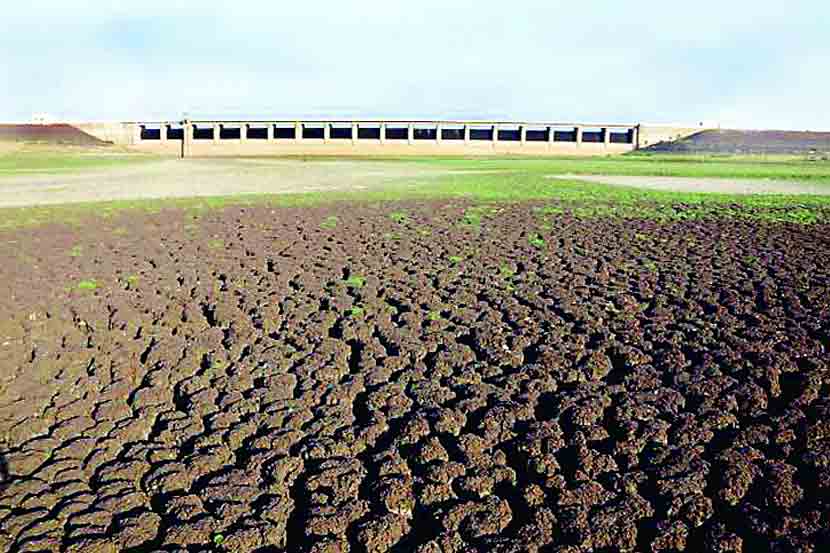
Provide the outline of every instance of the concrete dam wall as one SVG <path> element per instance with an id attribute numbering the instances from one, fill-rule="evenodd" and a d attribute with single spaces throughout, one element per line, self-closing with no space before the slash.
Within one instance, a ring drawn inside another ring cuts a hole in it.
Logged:
<path id="1" fill-rule="evenodd" d="M 192 157 L 279 155 L 522 155 L 536 156 L 555 155 L 601 155 L 625 153 L 666 139 L 675 140 L 701 130 L 698 128 L 660 127 L 635 124 L 594 124 L 508 121 L 398 120 L 270 120 L 248 121 L 218 120 L 187 120 L 183 121 L 145 121 L 110 123 L 77 123 L 54 125 L 16 125 L 5 134 L 19 134 L 21 139 L 31 136 L 49 136 L 48 130 L 58 127 L 76 129 L 79 134 L 110 144 L 125 146 L 135 150 L 173 156 Z"/>
<path id="2" fill-rule="evenodd" d="M 146 151 L 191 156 L 298 155 L 432 155 L 449 154 L 472 155 L 534 155 L 623 153 L 637 148 L 638 127 L 634 125 L 588 125 L 516 122 L 448 121 L 386 121 L 318 120 L 314 121 L 218 121 L 134 122 L 129 146 Z"/>

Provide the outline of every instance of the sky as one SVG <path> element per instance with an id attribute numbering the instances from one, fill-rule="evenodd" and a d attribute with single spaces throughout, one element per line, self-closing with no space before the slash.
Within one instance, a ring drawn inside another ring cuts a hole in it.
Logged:
<path id="1" fill-rule="evenodd" d="M 718 124 L 725 128 L 764 128 L 830 131 L 830 2 L 819 0 L 776 2 L 733 0 L 678 2 L 643 0 L 522 0 L 390 0 L 214 1 L 31 0 L 4 5 L 0 38 L 0 121 L 28 121 L 37 113 L 63 120 L 176 120 L 186 114 L 193 118 L 428 118 L 497 119 L 569 122 Z"/>

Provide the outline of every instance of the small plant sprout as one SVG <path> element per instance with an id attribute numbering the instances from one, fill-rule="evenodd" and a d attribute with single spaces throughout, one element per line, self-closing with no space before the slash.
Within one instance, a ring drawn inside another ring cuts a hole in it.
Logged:
<path id="1" fill-rule="evenodd" d="M 481 223 L 482 219 L 482 215 L 480 210 L 475 208 L 471 208 L 466 210 L 464 215 L 462 219 L 462 224 L 466 226 L 479 227 Z"/>
<path id="2" fill-rule="evenodd" d="M 357 275 L 351 276 L 344 281 L 347 287 L 352 288 L 362 288 L 365 284 L 365 278 Z"/>
<path id="3" fill-rule="evenodd" d="M 348 311 L 348 316 L 356 318 L 361 317 L 365 314 L 365 310 L 362 307 L 358 306 L 352 306 Z"/>
<path id="4" fill-rule="evenodd" d="M 538 210 L 541 214 L 546 215 L 559 215 L 564 214 L 565 211 L 564 208 L 556 206 L 547 206 Z"/>
<path id="5" fill-rule="evenodd" d="M 337 226 L 338 220 L 337 216 L 332 215 L 324 219 L 320 226 L 325 229 L 333 229 Z"/>
<path id="6" fill-rule="evenodd" d="M 71 248 L 70 252 L 70 256 L 73 257 L 78 257 L 82 256 L 83 252 L 83 246 L 80 245 L 76 245 Z"/>
<path id="7" fill-rule="evenodd" d="M 91 291 L 97 289 L 98 286 L 96 281 L 93 279 L 86 279 L 88 280 L 83 280 L 78 283 L 77 288 L 81 290 Z"/>
<path id="8" fill-rule="evenodd" d="M 511 267 L 506 264 L 502 264 L 500 268 L 500 275 L 505 279 L 509 279 L 513 277 L 516 273 Z"/>
<path id="9" fill-rule="evenodd" d="M 449 262 L 453 265 L 460 263 L 463 259 L 462 257 L 455 255 L 448 257 Z"/>
<path id="10" fill-rule="evenodd" d="M 529 244 L 535 248 L 540 249 L 544 248 L 546 244 L 545 240 L 538 234 L 532 234 L 529 238 Z"/>
<path id="11" fill-rule="evenodd" d="M 224 247 L 224 240 L 220 239 L 213 239 L 208 242 L 208 247 L 212 249 L 220 249 Z"/>
<path id="12" fill-rule="evenodd" d="M 437 321 L 441 319 L 441 317 L 440 312 L 432 310 L 434 311 L 430 311 L 427 315 L 427 319 L 431 321 Z"/>
<path id="13" fill-rule="evenodd" d="M 399 224 L 405 224 L 408 220 L 408 216 L 405 212 L 401 211 L 397 211 L 390 214 L 389 217 L 394 221 Z"/>
<path id="14" fill-rule="evenodd" d="M 219 533 L 218 533 L 213 536 L 213 540 L 212 540 L 215 545 L 220 546 L 225 542 L 225 538 L 223 534 Z"/>

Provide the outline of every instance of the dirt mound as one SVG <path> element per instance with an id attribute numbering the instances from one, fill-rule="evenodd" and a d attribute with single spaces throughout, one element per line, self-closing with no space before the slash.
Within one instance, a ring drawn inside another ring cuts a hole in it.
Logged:
<path id="1" fill-rule="evenodd" d="M 0 434 L 7 472 L 0 495 L 0 551 L 464 552 L 715 551 L 813 551 L 830 539 L 830 272 L 830 227 L 766 225 L 743 221 L 675 223 L 578 219 L 525 204 L 496 208 L 434 203 L 294 209 L 234 208 L 198 216 L 177 210 L 108 219 L 94 229 L 57 227 L 0 234 L 0 274 L 8 292 L 0 297 Z"/>
<path id="2" fill-rule="evenodd" d="M 54 144 L 61 144 L 85 146 L 99 146 L 112 144 L 101 140 L 69 124 L 58 124 L 36 125 L 30 124 L 8 125 L 0 124 L 0 141 L 36 142 Z"/>
<path id="3" fill-rule="evenodd" d="M 830 132 L 771 131 L 723 130 L 705 130 L 673 142 L 659 142 L 640 151 L 667 153 L 712 153 L 735 154 L 830 154 Z"/>

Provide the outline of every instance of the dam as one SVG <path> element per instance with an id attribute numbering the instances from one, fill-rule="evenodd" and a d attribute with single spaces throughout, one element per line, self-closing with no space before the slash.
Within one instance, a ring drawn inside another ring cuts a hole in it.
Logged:
<path id="1" fill-rule="evenodd" d="M 237 121 L 186 120 L 178 122 L 141 122 L 125 123 L 129 128 L 129 145 L 137 149 L 156 153 L 177 154 L 183 157 L 266 155 L 443 155 L 595 155 L 621 153 L 637 149 L 639 126 L 628 124 L 579 124 L 507 121 L 444 121 L 359 120 Z"/>
<path id="2" fill-rule="evenodd" d="M 306 155 L 368 156 L 447 155 L 587 156 L 620 154 L 662 143 L 668 144 L 704 130 L 703 126 L 647 124 L 571 123 L 527 121 L 403 120 L 376 119 L 230 120 L 185 120 L 176 121 L 83 122 L 10 124 L 0 124 L 0 140 L 39 141 L 84 144 L 94 143 L 118 145 L 132 150 L 174 157 L 218 157 Z"/>

